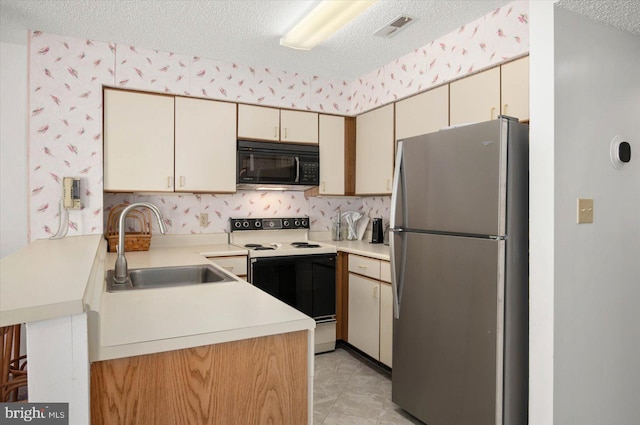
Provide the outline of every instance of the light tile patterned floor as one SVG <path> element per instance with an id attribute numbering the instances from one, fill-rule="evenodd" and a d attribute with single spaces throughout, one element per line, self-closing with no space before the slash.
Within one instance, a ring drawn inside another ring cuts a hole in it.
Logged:
<path id="1" fill-rule="evenodd" d="M 334 352 L 320 354 L 315 356 L 314 398 L 314 425 L 382 425 L 423 424 L 403 411 L 391 401 L 391 386 L 390 373 L 348 349 L 338 348 Z"/>

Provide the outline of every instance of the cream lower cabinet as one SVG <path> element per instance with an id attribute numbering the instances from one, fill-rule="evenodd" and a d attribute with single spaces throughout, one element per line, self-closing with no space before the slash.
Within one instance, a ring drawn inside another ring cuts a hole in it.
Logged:
<path id="1" fill-rule="evenodd" d="M 380 279 L 390 280 L 388 262 L 357 255 L 350 254 L 348 262 L 349 266 L 349 295 L 348 318 L 348 342 L 368 355 L 390 367 L 392 366 L 392 329 L 393 321 L 391 289 L 390 284 Z"/>
<path id="2" fill-rule="evenodd" d="M 104 191 L 173 191 L 174 163 L 174 96 L 134 92 L 112 89 L 104 89 Z"/>
<path id="3" fill-rule="evenodd" d="M 373 279 L 350 273 L 349 276 L 349 302 L 348 327 L 349 343 L 356 347 L 375 359 L 379 359 L 379 332 L 380 298 L 380 282 Z"/>
<path id="4" fill-rule="evenodd" d="M 246 280 L 247 276 L 247 256 L 221 256 L 217 257 L 206 257 L 211 261 L 229 272 L 241 278 Z"/>
<path id="5" fill-rule="evenodd" d="M 507 63 L 501 66 L 501 90 L 502 102 L 501 113 L 505 115 L 516 117 L 521 121 L 529 119 L 529 56 Z"/>
<path id="6" fill-rule="evenodd" d="M 181 97 L 176 97 L 175 102 L 175 192 L 236 192 L 236 105 L 232 103 Z"/>
<path id="7" fill-rule="evenodd" d="M 500 67 L 496 67 L 450 83 L 450 125 L 487 121 L 496 119 L 500 113 Z"/>
<path id="8" fill-rule="evenodd" d="M 379 361 L 387 366 L 392 367 L 393 335 L 393 296 L 390 272 L 390 266 L 389 262 L 381 261 L 381 273 L 380 300 L 380 355 Z"/>
<path id="9" fill-rule="evenodd" d="M 448 85 L 444 85 L 432 90 L 407 98 L 396 103 L 395 118 L 395 136 L 396 140 L 412 137 L 437 131 L 449 125 L 449 89 Z"/>
<path id="10" fill-rule="evenodd" d="M 394 152 L 394 103 L 385 106 L 360 115 L 356 119 L 356 195 L 370 195 L 391 194 L 393 174 Z"/>
<path id="11" fill-rule="evenodd" d="M 345 195 L 345 118 L 339 116 L 319 115 L 319 144 L 320 166 L 320 180 L 319 193 L 322 195 Z"/>

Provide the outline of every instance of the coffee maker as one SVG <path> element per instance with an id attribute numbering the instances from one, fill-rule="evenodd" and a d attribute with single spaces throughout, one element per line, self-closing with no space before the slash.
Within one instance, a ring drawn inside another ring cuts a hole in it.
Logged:
<path id="1" fill-rule="evenodd" d="M 384 229 L 383 222 L 382 218 L 373 218 L 372 225 L 372 238 L 371 243 L 383 243 L 384 241 Z"/>

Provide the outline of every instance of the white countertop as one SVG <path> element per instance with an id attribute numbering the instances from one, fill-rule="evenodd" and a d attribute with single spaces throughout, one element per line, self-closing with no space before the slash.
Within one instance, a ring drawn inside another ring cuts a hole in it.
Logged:
<path id="1" fill-rule="evenodd" d="M 104 292 L 104 271 L 114 266 L 116 254 L 101 252 L 105 245 L 102 235 L 91 235 L 52 240 L 36 240 L 21 250 L 0 260 L 0 326 L 50 319 L 89 312 L 90 360 L 94 361 L 164 351 L 315 328 L 314 320 L 242 280 L 228 283 L 218 283 L 169 288 L 149 289 L 108 293 Z M 177 246 L 158 245 L 149 251 L 126 253 L 129 268 L 137 268 L 201 264 L 209 262 L 206 257 L 247 255 L 247 250 L 223 243 L 221 239 L 206 240 L 200 237 L 196 243 Z M 389 261 L 389 246 L 381 244 L 372 244 L 367 241 L 321 241 L 336 246 L 337 250 Z"/>
<path id="2" fill-rule="evenodd" d="M 102 235 L 90 235 L 71 237 L 55 240 L 44 239 L 35 241 L 16 252 L 0 260 L 0 326 L 43 320 L 78 314 L 84 312 L 84 304 L 83 300 Z"/>
<path id="3" fill-rule="evenodd" d="M 102 293 L 97 320 L 90 328 L 95 334 L 90 349 L 90 361 L 96 361 L 145 354 L 303 330 L 314 330 L 316 321 L 240 279 L 236 277 L 237 281 L 177 287 L 146 289 L 107 293 Z M 222 256 L 245 255 L 248 250 L 226 245 L 188 245 L 180 247 L 153 248 L 147 252 L 134 252 L 126 253 L 129 269 L 211 263 L 205 256 Z M 110 253 L 106 256 L 104 270 L 112 268 L 116 257 L 116 253 Z"/>
<path id="4" fill-rule="evenodd" d="M 381 260 L 390 261 L 390 257 L 389 246 L 384 244 L 374 244 L 364 240 L 358 240 L 354 241 L 346 240 L 339 241 L 327 240 L 322 240 L 319 242 L 335 245 L 338 250 L 339 251 L 365 256 Z"/>

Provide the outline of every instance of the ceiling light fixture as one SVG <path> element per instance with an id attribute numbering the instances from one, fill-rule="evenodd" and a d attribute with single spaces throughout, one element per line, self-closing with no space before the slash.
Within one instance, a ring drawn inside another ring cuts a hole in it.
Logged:
<path id="1" fill-rule="evenodd" d="M 325 40 L 372 5 L 379 0 L 323 0 L 284 36 L 280 40 L 280 45 L 296 49 L 305 50 L 309 50 Z"/>

